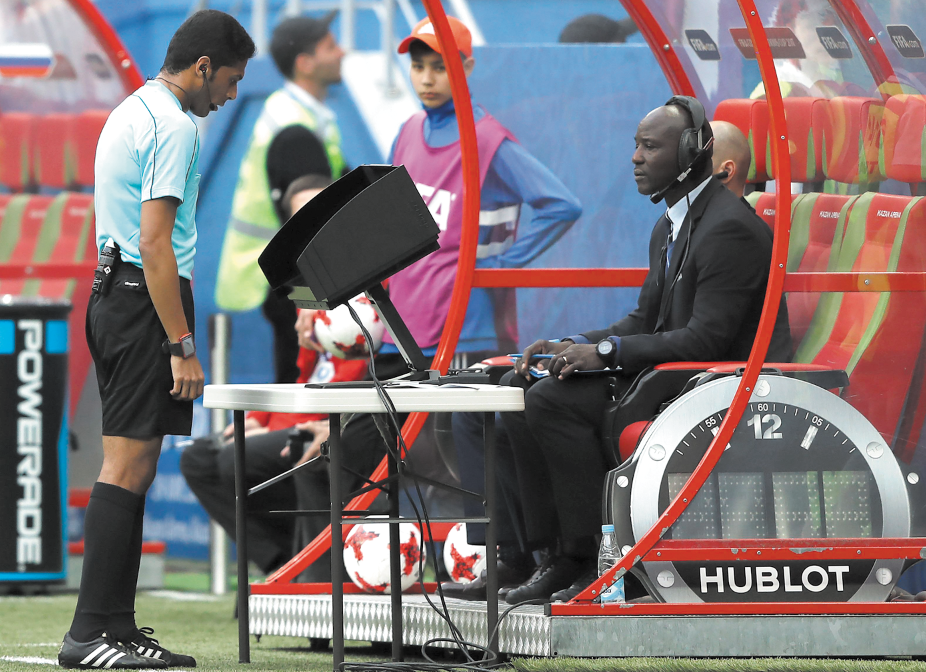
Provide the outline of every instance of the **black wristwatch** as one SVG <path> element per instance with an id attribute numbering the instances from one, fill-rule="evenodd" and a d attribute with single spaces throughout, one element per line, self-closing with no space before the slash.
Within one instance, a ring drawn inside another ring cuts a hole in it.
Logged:
<path id="1" fill-rule="evenodd" d="M 614 368 L 616 364 L 617 345 L 609 338 L 605 338 L 598 342 L 596 346 L 596 352 L 608 368 Z"/>
<path id="2" fill-rule="evenodd" d="M 172 356 L 176 356 L 187 359 L 195 355 L 196 350 L 192 334 L 188 333 L 180 337 L 178 343 L 171 343 L 168 338 L 161 347 Z"/>

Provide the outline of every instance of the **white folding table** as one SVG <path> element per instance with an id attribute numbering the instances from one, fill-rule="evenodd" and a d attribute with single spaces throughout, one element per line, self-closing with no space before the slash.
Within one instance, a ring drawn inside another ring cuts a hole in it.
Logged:
<path id="1" fill-rule="evenodd" d="M 387 410 L 374 387 L 307 387 L 302 384 L 206 385 L 203 400 L 204 407 L 232 410 L 234 417 L 237 565 L 238 573 L 239 662 L 249 662 L 249 588 L 247 570 L 246 504 L 244 412 L 250 410 L 295 413 L 321 413 L 329 415 L 329 468 L 332 540 L 341 539 L 341 526 L 344 519 L 339 473 L 341 469 L 340 438 L 340 413 L 386 413 Z M 438 384 L 407 382 L 386 382 L 385 389 L 398 413 L 423 412 L 480 412 L 485 414 L 486 532 L 487 595 L 497 595 L 496 559 L 495 502 L 495 471 L 494 430 L 495 412 L 521 411 L 525 408 L 522 388 L 476 384 Z M 336 671 L 344 659 L 342 558 L 332 543 L 331 562 L 332 596 L 333 666 Z M 393 637 L 393 656 L 401 655 L 401 590 L 392 590 L 392 599 Z M 396 551 L 391 559 L 392 585 L 398 587 L 398 509 L 392 508 L 395 514 L 383 521 L 391 523 L 391 547 Z M 487 602 L 487 629 L 490 649 L 497 650 L 497 641 L 493 636 L 498 617 L 498 602 L 490 598 Z M 390 505 L 397 508 L 397 498 L 393 497 Z"/>

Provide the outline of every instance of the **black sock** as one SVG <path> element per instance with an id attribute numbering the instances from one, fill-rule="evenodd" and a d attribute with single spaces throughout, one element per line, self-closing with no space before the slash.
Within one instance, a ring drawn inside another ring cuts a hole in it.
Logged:
<path id="1" fill-rule="evenodd" d="M 516 544 L 500 544 L 498 548 L 498 559 L 503 563 L 512 569 L 526 569 L 535 566 L 534 558 L 532 554 L 521 550 Z"/>
<path id="2" fill-rule="evenodd" d="M 113 584 L 111 612 L 108 621 L 107 632 L 120 641 L 126 642 L 131 640 L 136 633 L 137 628 L 135 620 L 135 599 L 142 551 L 145 499 L 143 495 L 139 502 L 134 521 L 130 543 L 127 553 L 125 566 L 120 580 Z"/>
<path id="3" fill-rule="evenodd" d="M 88 642 L 98 637 L 107 629 L 113 602 L 113 577 L 122 575 L 129 553 L 136 514 L 143 497 L 115 485 L 98 482 L 93 487 L 85 516 L 84 531 L 84 559 L 78 600 L 74 618 L 70 630 L 71 637 L 78 642 Z"/>
<path id="4" fill-rule="evenodd" d="M 578 538 L 561 540 L 560 549 L 560 553 L 577 561 L 584 562 L 597 557 L 597 548 L 594 537 L 580 537 Z"/>

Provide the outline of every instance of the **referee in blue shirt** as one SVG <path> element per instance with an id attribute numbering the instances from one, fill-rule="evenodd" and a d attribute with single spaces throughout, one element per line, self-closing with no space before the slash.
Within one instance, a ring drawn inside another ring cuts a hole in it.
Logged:
<path id="1" fill-rule="evenodd" d="M 256 46 L 243 28 L 231 15 L 208 9 L 190 16 L 173 35 L 160 73 L 124 100 L 111 114 L 100 135 L 95 162 L 95 203 L 97 244 L 102 253 L 87 313 L 86 336 L 95 364 L 102 402 L 103 466 L 86 511 L 84 561 L 75 616 L 58 654 L 59 665 L 71 668 L 143 669 L 197 665 L 193 657 L 170 652 L 153 638 L 151 628 L 137 628 L 134 617 L 135 595 L 141 552 L 145 494 L 154 479 L 163 435 L 188 435 L 191 431 L 193 402 L 203 391 L 204 377 L 193 339 L 194 318 L 191 280 L 196 240 L 195 210 L 200 176 L 198 172 L 199 140 L 196 125 L 187 113 L 203 117 L 233 98 Z"/>

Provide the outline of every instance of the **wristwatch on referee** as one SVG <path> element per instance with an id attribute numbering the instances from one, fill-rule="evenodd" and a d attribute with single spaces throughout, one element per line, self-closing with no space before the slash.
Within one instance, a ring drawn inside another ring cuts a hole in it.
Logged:
<path id="1" fill-rule="evenodd" d="M 188 333 L 180 337 L 177 343 L 171 343 L 168 338 L 163 345 L 163 349 L 172 356 L 176 356 L 187 359 L 195 355 L 196 350 L 192 333 Z"/>
<path id="2" fill-rule="evenodd" d="M 596 346 L 596 352 L 607 368 L 614 368 L 616 364 L 617 345 L 609 338 L 605 338 L 598 342 Z"/>

